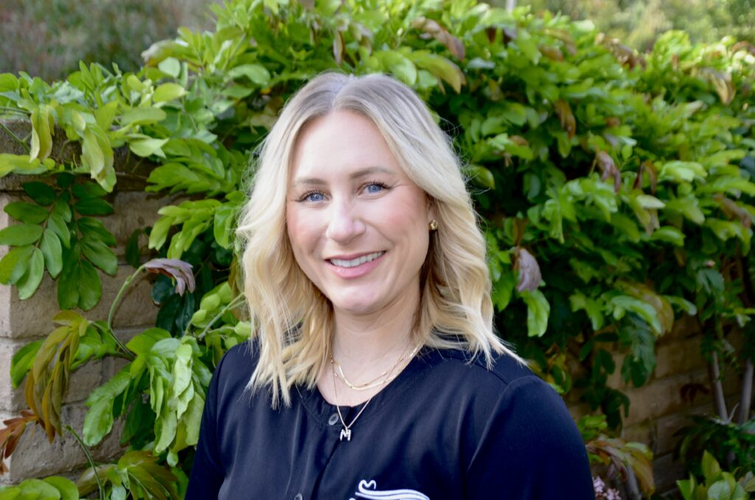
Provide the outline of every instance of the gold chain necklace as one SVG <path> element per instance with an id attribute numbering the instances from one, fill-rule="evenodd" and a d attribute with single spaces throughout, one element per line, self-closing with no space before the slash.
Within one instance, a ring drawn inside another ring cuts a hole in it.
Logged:
<path id="1" fill-rule="evenodd" d="M 337 375 L 334 358 L 331 353 L 330 360 L 332 366 L 334 393 L 336 405 L 337 413 L 342 426 L 339 439 L 341 442 L 345 438 L 350 442 L 352 433 L 351 428 L 362 414 L 375 395 L 371 396 L 364 404 L 352 421 L 347 425 L 342 415 L 338 404 L 337 385 L 336 379 Z M 379 385 L 385 384 L 389 381 L 394 379 L 397 374 L 391 377 L 392 372 L 398 367 L 401 360 L 405 358 L 406 350 L 399 360 L 386 373 L 385 371 L 386 377 Z M 416 354 L 421 344 L 419 342 L 409 355 L 409 360 Z M 351 389 L 351 385 L 345 380 L 344 381 Z"/>
<path id="2" fill-rule="evenodd" d="M 362 391 L 373 389 L 391 382 L 401 372 L 396 372 L 392 377 L 391 375 L 394 371 L 407 357 L 407 349 L 402 354 L 390 368 L 368 382 L 361 384 L 354 384 L 350 382 L 344 374 L 342 366 L 336 361 L 335 361 L 331 353 L 331 363 L 334 367 L 334 372 L 344 383 L 348 387 L 353 390 Z M 407 358 L 411 359 L 415 355 L 421 345 L 418 343 Z"/>

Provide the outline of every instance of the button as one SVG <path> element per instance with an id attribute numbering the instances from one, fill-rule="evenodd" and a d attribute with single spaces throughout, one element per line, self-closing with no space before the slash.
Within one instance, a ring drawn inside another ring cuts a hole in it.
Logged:
<path id="1" fill-rule="evenodd" d="M 303 500 L 303 498 L 302 494 L 299 493 L 295 495 L 294 500 Z"/>
<path id="2" fill-rule="evenodd" d="M 337 414 L 332 414 L 328 421 L 329 425 L 333 426 L 334 425 L 339 422 L 339 418 Z"/>

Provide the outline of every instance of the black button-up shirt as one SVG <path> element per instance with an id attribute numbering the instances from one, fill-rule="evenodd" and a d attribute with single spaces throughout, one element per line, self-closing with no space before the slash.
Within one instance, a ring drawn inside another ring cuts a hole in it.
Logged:
<path id="1" fill-rule="evenodd" d="M 594 499 L 594 495 L 586 451 L 577 429 L 558 393 L 510 357 L 499 357 L 491 371 L 478 359 L 470 363 L 463 351 L 422 349 L 397 378 L 376 395 L 351 429 L 351 441 L 339 440 L 342 426 L 335 407 L 325 401 L 318 390 L 297 389 L 292 395 L 292 406 L 271 410 L 269 394 L 245 390 L 256 362 L 247 345 L 233 347 L 218 365 L 208 392 L 196 455 L 186 499 L 331 499 L 338 500 L 375 499 Z M 340 408 L 344 419 L 349 424 L 362 406 Z"/>

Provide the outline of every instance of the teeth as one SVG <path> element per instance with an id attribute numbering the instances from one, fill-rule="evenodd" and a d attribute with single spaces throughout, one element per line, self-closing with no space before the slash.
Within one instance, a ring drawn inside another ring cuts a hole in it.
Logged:
<path id="1" fill-rule="evenodd" d="M 386 252 L 377 252 L 351 260 L 331 259 L 330 262 L 334 265 L 341 267 L 348 268 L 357 266 L 376 259 L 384 254 Z"/>

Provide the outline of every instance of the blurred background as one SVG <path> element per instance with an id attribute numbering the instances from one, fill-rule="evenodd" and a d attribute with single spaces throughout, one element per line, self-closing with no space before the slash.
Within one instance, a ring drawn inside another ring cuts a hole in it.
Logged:
<path id="1" fill-rule="evenodd" d="M 209 29 L 214 25 L 208 8 L 215 0 L 0 0 L 0 33 L 4 34 L 0 47 L 0 72 L 24 72 L 50 80 L 59 79 L 78 68 L 78 61 L 116 63 L 124 71 L 135 71 L 141 64 L 141 53 L 155 41 L 173 37 L 179 25 L 197 29 Z M 660 34 L 671 29 L 687 30 L 693 42 L 712 42 L 728 35 L 744 40 L 755 41 L 755 0 L 489 0 L 491 4 L 501 7 L 529 6 L 535 13 L 544 9 L 565 14 L 574 19 L 590 19 L 603 32 L 640 51 L 648 50 Z"/>

